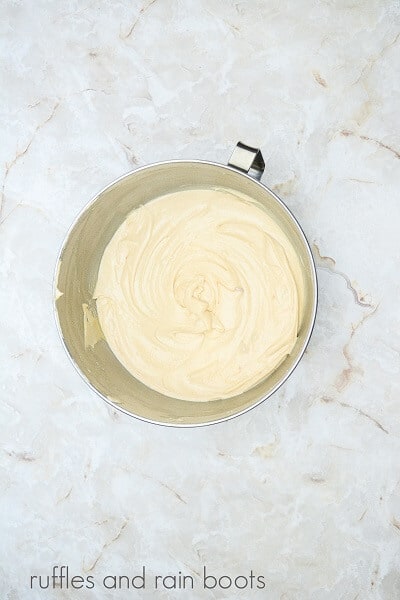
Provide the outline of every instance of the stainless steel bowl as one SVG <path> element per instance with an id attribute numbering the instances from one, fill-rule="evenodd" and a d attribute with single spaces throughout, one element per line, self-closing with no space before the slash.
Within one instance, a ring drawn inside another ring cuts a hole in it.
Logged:
<path id="1" fill-rule="evenodd" d="M 264 170 L 264 162 L 260 151 L 238 142 L 227 166 L 207 161 L 193 160 L 160 162 L 140 168 L 121 177 L 102 190 L 84 209 L 70 229 L 59 256 L 55 278 L 55 312 L 61 338 L 73 363 L 85 380 L 103 399 L 114 407 L 128 414 L 153 423 L 174 426 L 197 426 L 215 423 L 237 416 L 258 405 L 279 388 L 295 368 L 304 352 L 312 332 L 317 307 L 317 284 L 315 267 L 309 246 L 302 230 L 290 211 L 276 195 L 259 181 Z M 218 186 L 232 189 L 245 194 L 258 201 L 283 229 L 297 252 L 302 267 L 305 292 L 305 308 L 297 341 L 292 352 L 276 370 L 253 388 L 235 397 L 209 402 L 191 402 L 170 398 L 149 388 L 134 378 L 115 357 L 101 333 L 93 297 L 100 261 L 105 248 L 116 230 L 133 209 L 161 195 L 192 186 Z"/>

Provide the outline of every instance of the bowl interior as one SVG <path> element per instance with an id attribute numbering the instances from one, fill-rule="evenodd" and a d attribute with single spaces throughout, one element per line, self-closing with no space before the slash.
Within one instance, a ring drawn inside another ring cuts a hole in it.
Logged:
<path id="1" fill-rule="evenodd" d="M 263 185 L 230 167 L 198 161 L 171 162 L 152 165 L 135 171 L 116 181 L 100 193 L 78 218 L 67 238 L 61 253 L 56 276 L 56 311 L 63 341 L 75 365 L 90 385 L 114 406 L 142 419 L 169 425 L 199 425 L 219 421 L 243 412 L 269 396 L 291 372 L 305 349 L 315 319 L 316 293 L 315 271 L 310 251 L 300 228 L 284 205 Z M 239 191 L 257 200 L 280 225 L 291 241 L 299 257 L 303 270 L 305 296 L 303 320 L 297 341 L 292 352 L 273 374 L 248 391 L 230 399 L 207 402 L 188 402 L 167 397 L 149 388 L 134 378 L 115 357 L 104 338 L 98 321 L 93 293 L 96 284 L 99 265 L 104 250 L 117 228 L 134 208 L 160 195 L 194 186 L 220 186 Z"/>

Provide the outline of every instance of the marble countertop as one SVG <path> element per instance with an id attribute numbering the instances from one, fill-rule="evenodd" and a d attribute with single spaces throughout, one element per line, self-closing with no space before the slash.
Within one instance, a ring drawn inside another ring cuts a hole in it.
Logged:
<path id="1" fill-rule="evenodd" d="M 63 2 L 5 0 L 2 7 L 1 122 L 1 301 L 0 596 L 2 600 L 147 598 L 164 599 L 389 600 L 400 598 L 400 318 L 399 310 L 400 138 L 399 84 L 400 12 L 398 1 L 219 0 L 139 1 L 70 0 Z M 84 383 L 69 362 L 57 335 L 52 309 L 52 281 L 57 253 L 70 223 L 89 199 L 108 182 L 137 166 L 168 158 L 203 158 L 226 163 L 237 140 L 262 148 L 267 165 L 263 181 L 280 195 L 301 222 L 316 256 L 319 281 L 319 310 L 312 340 L 301 363 L 289 380 L 269 401 L 239 418 L 214 426 L 183 431 L 142 423 L 110 409 Z M 72 574 L 95 578 L 96 588 L 41 590 L 31 576 L 51 574 L 54 565 L 67 565 Z M 263 575 L 266 582 L 264 590 L 202 589 L 203 566 L 216 576 Z M 135 576 L 145 565 L 149 583 L 143 591 L 113 591 L 100 586 L 107 574 Z M 180 572 L 193 577 L 194 590 L 153 589 L 152 578 Z"/>

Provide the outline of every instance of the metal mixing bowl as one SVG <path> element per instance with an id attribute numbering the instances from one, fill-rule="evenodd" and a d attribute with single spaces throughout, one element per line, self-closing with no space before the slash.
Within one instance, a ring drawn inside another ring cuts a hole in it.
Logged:
<path id="1" fill-rule="evenodd" d="M 317 307 L 317 284 L 315 267 L 309 246 L 302 230 L 290 211 L 276 195 L 259 181 L 264 169 L 264 162 L 260 151 L 239 142 L 227 166 L 202 160 L 160 162 L 140 168 L 117 179 L 103 190 L 86 206 L 69 231 L 58 259 L 55 280 L 55 312 L 61 338 L 73 363 L 85 380 L 106 402 L 128 414 L 153 423 L 174 426 L 197 426 L 215 423 L 240 415 L 268 398 L 287 379 L 302 357 L 312 332 Z M 101 335 L 93 295 L 102 254 L 116 230 L 133 209 L 161 195 L 196 186 L 194 187 L 220 187 L 232 189 L 249 196 L 264 206 L 266 211 L 280 226 L 290 240 L 297 253 L 302 267 L 305 293 L 305 308 L 297 341 L 291 353 L 274 372 L 248 391 L 232 398 L 207 402 L 189 402 L 168 397 L 149 388 L 133 377 L 116 358 Z"/>

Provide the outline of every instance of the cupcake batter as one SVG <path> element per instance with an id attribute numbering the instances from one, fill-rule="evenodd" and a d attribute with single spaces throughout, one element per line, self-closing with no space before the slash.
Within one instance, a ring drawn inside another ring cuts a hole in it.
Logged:
<path id="1" fill-rule="evenodd" d="M 291 351 L 296 341 L 302 313 L 303 281 L 299 261 L 293 248 L 282 230 L 262 207 L 249 198 L 231 190 L 210 188 L 179 191 L 158 198 L 134 210 L 120 226 L 104 251 L 99 270 L 95 293 L 98 316 L 103 333 L 113 353 L 131 374 L 149 387 L 168 396 L 190 401 L 208 401 L 234 396 L 249 389 L 273 371 Z"/>

